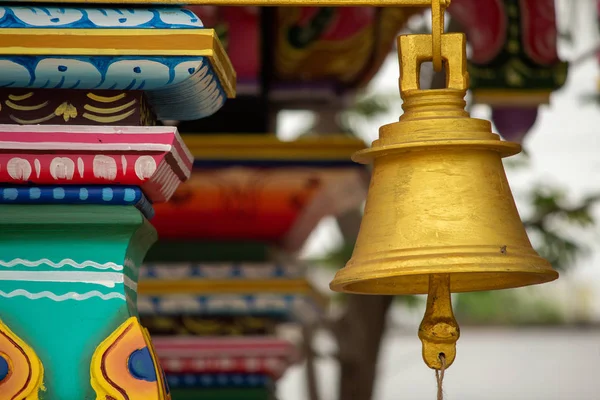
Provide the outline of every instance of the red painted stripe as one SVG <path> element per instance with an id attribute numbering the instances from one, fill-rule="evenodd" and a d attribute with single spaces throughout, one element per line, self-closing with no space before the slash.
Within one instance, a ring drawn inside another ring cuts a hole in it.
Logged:
<path id="1" fill-rule="evenodd" d="M 114 154 L 76 153 L 38 154 L 25 152 L 13 154 L 0 154 L 0 183 L 48 185 L 81 185 L 90 184 L 131 185 L 140 186 L 150 201 L 155 203 L 166 201 L 181 181 L 178 175 L 174 173 L 170 164 L 165 161 L 165 154 L 138 152 L 134 154 Z M 142 156 L 150 156 L 155 162 L 157 167 L 153 174 L 147 178 L 140 178 L 136 172 L 135 167 L 136 161 Z M 97 164 L 109 165 L 100 169 Z M 163 180 L 158 174 L 163 171 Z"/>
<path id="2" fill-rule="evenodd" d="M 282 376 L 285 371 L 292 363 L 286 361 L 281 359 L 271 357 L 261 358 L 209 358 L 201 359 L 161 357 L 160 360 L 161 365 L 166 373 L 260 373 L 268 375 L 276 379 Z"/>
<path id="3" fill-rule="evenodd" d="M 281 339 L 261 338 L 237 339 L 239 338 L 227 338 L 217 339 L 213 338 L 209 339 L 201 338 L 171 338 L 157 337 L 152 339 L 156 348 L 187 348 L 191 347 L 196 348 L 207 348 L 214 349 L 215 347 L 236 348 L 255 347 L 266 348 L 286 348 L 295 347 L 289 342 Z"/>

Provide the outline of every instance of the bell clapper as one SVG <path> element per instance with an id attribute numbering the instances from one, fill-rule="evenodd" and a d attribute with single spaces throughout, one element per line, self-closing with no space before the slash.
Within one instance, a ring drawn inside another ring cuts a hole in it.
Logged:
<path id="1" fill-rule="evenodd" d="M 422 352 L 424 361 L 430 368 L 438 370 L 449 367 L 454 361 L 456 354 L 456 342 L 458 341 L 460 334 L 459 326 L 454 316 L 451 303 L 450 282 L 450 274 L 433 274 L 429 276 L 429 287 L 426 310 L 423 319 L 419 328 L 419 337 L 422 342 Z"/>

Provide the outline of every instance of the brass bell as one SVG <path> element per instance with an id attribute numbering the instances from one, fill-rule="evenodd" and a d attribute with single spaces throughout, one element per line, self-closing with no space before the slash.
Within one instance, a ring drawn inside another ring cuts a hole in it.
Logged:
<path id="1" fill-rule="evenodd" d="M 532 247 L 518 213 L 507 179 L 501 159 L 521 152 L 520 144 L 503 141 L 491 131 L 491 122 L 470 117 L 464 108 L 468 81 L 466 66 L 466 41 L 463 34 L 441 34 L 441 54 L 447 74 L 447 89 L 419 90 L 419 74 L 421 63 L 433 60 L 432 35 L 408 35 L 399 37 L 398 43 L 401 72 L 400 88 L 404 112 L 399 121 L 380 128 L 379 136 L 370 149 L 360 151 L 352 157 L 355 162 L 374 164 L 363 220 L 351 260 L 336 275 L 330 286 L 333 291 L 361 294 L 396 295 L 405 294 L 429 294 L 427 309 L 419 334 L 422 341 L 424 359 L 431 368 L 440 369 L 442 363 L 448 366 L 453 362 L 459 330 L 451 310 L 450 293 L 511 288 L 547 282 L 557 278 L 558 274 Z M 446 361 L 439 360 L 442 352 Z"/>

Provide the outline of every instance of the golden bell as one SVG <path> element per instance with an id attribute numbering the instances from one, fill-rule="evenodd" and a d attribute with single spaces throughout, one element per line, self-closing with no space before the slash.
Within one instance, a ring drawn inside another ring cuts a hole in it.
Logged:
<path id="1" fill-rule="evenodd" d="M 331 290 L 350 293 L 389 295 L 429 293 L 428 310 L 419 335 L 424 342 L 424 357 L 431 368 L 439 368 L 436 354 L 428 360 L 425 356 L 427 338 L 437 343 L 436 352 L 444 342 L 452 348 L 458 338 L 458 326 L 454 320 L 450 304 L 450 292 L 464 292 L 518 287 L 551 281 L 559 277 L 549 263 L 538 255 L 532 247 L 518 213 L 507 179 L 501 159 L 521 152 L 518 144 L 503 141 L 491 131 L 491 122 L 472 118 L 465 110 L 464 96 L 468 87 L 465 37 L 461 34 L 442 34 L 441 49 L 447 76 L 447 89 L 419 90 L 419 72 L 421 63 L 432 60 L 432 37 L 428 35 L 408 35 L 399 37 L 401 76 L 400 84 L 404 113 L 398 122 L 381 127 L 378 140 L 374 141 L 371 148 L 355 153 L 353 160 L 362 163 L 374 163 L 363 220 L 351 260 L 339 271 L 330 285 Z M 455 353 L 447 347 L 446 364 L 451 364 Z M 448 305 L 438 305 L 443 299 Z"/>

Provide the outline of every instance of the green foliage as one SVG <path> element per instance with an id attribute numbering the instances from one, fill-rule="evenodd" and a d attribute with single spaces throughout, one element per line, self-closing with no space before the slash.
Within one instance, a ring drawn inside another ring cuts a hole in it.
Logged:
<path id="1" fill-rule="evenodd" d="M 351 258 L 354 247 L 354 242 L 349 243 L 344 243 L 340 246 L 334 249 L 324 256 L 323 258 L 311 260 L 312 263 L 315 263 L 321 266 L 334 269 L 336 270 L 347 263 Z"/>
<path id="2" fill-rule="evenodd" d="M 368 95 L 362 94 L 357 97 L 351 106 L 340 114 L 339 123 L 343 131 L 351 133 L 359 137 L 364 137 L 355 131 L 354 122 L 358 119 L 365 121 L 369 121 L 381 116 L 389 113 L 395 103 L 399 103 L 400 99 L 398 94 L 394 93 L 393 95 Z"/>
<path id="3" fill-rule="evenodd" d="M 587 94 L 582 96 L 581 99 L 583 104 L 585 105 L 589 104 L 600 105 L 600 93 L 594 93 L 592 94 Z"/>
<path id="4" fill-rule="evenodd" d="M 528 197 L 534 209 L 534 214 L 523 222 L 528 231 L 534 240 L 534 244 L 540 255 L 550 261 L 557 270 L 566 270 L 580 256 L 586 253 L 587 249 L 582 242 L 572 238 L 565 232 L 566 227 L 592 228 L 595 224 L 591 208 L 600 201 L 600 194 L 590 195 L 573 205 L 566 198 L 564 191 L 560 189 L 546 186 L 539 186 L 532 189 Z"/>
<path id="5" fill-rule="evenodd" d="M 379 96 L 365 96 L 357 99 L 353 104 L 346 112 L 351 114 L 358 115 L 366 119 L 370 119 L 389 112 L 390 104 L 394 99 L 390 98 L 390 97 L 378 95 Z"/>
<path id="6" fill-rule="evenodd" d="M 416 308 L 424 304 L 424 298 L 418 296 L 410 295 L 405 295 L 401 296 L 395 296 L 394 300 L 396 303 L 400 303 L 404 305 L 409 308 Z"/>
<path id="7" fill-rule="evenodd" d="M 531 159 L 528 151 L 526 148 L 522 148 L 522 152 L 515 156 L 503 159 L 503 164 L 506 169 L 511 169 L 515 170 L 519 169 L 523 169 L 530 166 Z"/>
<path id="8" fill-rule="evenodd" d="M 459 294 L 454 301 L 453 307 L 455 314 L 461 325 L 468 324 L 503 325 L 546 325 L 563 323 L 564 319 L 557 305 L 548 300 L 525 295 L 517 290 L 502 290 L 496 291 L 465 293 Z"/>

